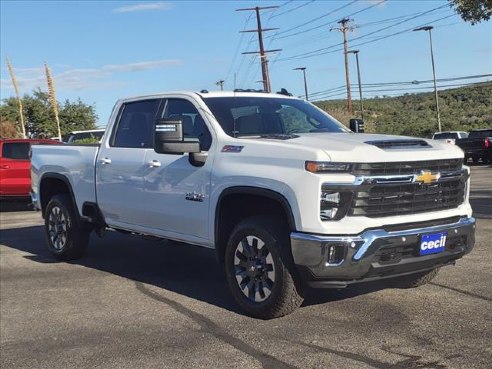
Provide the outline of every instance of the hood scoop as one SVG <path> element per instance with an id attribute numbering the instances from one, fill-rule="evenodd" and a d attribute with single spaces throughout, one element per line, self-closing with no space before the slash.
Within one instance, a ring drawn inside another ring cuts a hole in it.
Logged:
<path id="1" fill-rule="evenodd" d="M 375 146 L 381 149 L 391 150 L 394 149 L 402 149 L 432 147 L 426 141 L 418 139 L 406 139 L 404 140 L 387 140 L 365 141 L 366 145 L 367 144 Z"/>

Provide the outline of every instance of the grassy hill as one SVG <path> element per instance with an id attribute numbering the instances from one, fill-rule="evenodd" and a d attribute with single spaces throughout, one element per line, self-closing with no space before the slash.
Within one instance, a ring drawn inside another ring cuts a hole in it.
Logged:
<path id="1" fill-rule="evenodd" d="M 399 134 L 423 137 L 430 137 L 437 129 L 434 92 L 427 93 L 407 94 L 396 97 L 378 97 L 364 100 L 366 132 L 376 133 Z M 439 91 L 439 100 L 442 130 L 457 130 L 468 131 L 478 128 L 492 128 L 492 81 L 469 86 Z M 345 109 L 346 100 L 315 101 L 316 105 L 346 124 L 351 117 Z M 359 101 L 354 101 L 354 109 L 358 108 Z M 355 112 L 353 117 L 358 117 L 358 112 Z"/>

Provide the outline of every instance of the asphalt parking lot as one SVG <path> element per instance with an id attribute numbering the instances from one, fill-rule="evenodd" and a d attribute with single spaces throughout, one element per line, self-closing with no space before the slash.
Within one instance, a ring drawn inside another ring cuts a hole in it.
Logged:
<path id="1" fill-rule="evenodd" d="M 445 267 L 431 284 L 413 290 L 383 289 L 377 285 L 367 285 L 348 290 L 312 292 L 303 307 L 287 317 L 269 321 L 255 320 L 244 315 L 236 308 L 212 251 L 169 242 L 158 242 L 112 232 L 102 239 L 92 236 L 88 252 L 82 260 L 72 263 L 56 262 L 46 250 L 41 216 L 22 205 L 2 203 L 0 247 L 0 308 L 1 368 L 280 368 L 434 368 L 490 368 L 492 360 L 492 257 L 490 249 L 492 237 L 492 166 L 473 166 L 472 171 L 472 202 L 477 220 L 477 242 L 474 250 L 454 266 Z"/>

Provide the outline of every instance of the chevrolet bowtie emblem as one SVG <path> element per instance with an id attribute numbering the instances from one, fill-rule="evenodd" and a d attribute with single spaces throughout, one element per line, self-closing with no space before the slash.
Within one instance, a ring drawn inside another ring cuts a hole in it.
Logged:
<path id="1" fill-rule="evenodd" d="M 415 180 L 415 182 L 420 182 L 426 184 L 430 184 L 430 183 L 438 181 L 440 177 L 440 173 L 434 174 L 433 174 L 429 171 L 421 171 L 420 174 L 416 175 Z"/>

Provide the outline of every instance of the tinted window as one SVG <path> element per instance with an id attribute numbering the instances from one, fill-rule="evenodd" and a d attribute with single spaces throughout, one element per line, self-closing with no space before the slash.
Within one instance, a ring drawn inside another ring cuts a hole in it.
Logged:
<path id="1" fill-rule="evenodd" d="M 446 132 L 448 133 L 438 133 L 434 134 L 434 139 L 442 140 L 443 139 L 456 139 L 458 138 L 458 134 L 456 133 L 452 133 Z"/>
<path id="2" fill-rule="evenodd" d="M 224 130 L 228 135 L 237 137 L 246 136 L 256 136 L 298 133 L 335 132 L 350 132 L 345 126 L 305 101 L 295 99 L 275 98 L 245 97 L 216 97 L 204 98 L 204 100 Z"/>
<path id="3" fill-rule="evenodd" d="M 470 132 L 468 138 L 472 139 L 473 138 L 483 138 L 492 137 L 492 130 L 487 130 L 485 131 L 474 131 Z"/>
<path id="4" fill-rule="evenodd" d="M 182 120 L 182 125 L 184 138 L 198 138 L 200 142 L 200 148 L 203 152 L 209 150 L 212 141 L 210 133 L 203 119 L 194 105 L 190 101 L 183 99 L 168 99 L 163 114 L 162 118 L 176 118 Z"/>
<path id="5" fill-rule="evenodd" d="M 2 147 L 2 157 L 11 159 L 24 160 L 29 160 L 30 143 L 26 142 L 18 143 L 4 143 Z"/>
<path id="6" fill-rule="evenodd" d="M 149 148 L 153 147 L 153 127 L 157 114 L 161 100 L 157 99 L 148 100 L 126 103 L 122 106 L 117 126 L 116 127 L 111 142 L 113 147 L 144 148 Z"/>

